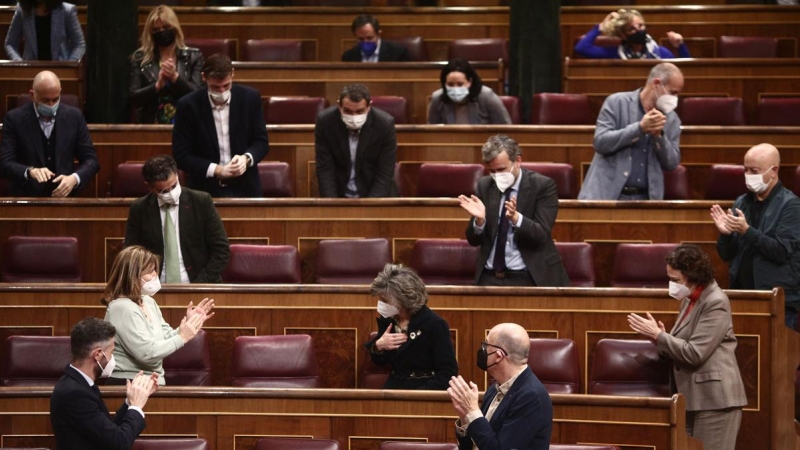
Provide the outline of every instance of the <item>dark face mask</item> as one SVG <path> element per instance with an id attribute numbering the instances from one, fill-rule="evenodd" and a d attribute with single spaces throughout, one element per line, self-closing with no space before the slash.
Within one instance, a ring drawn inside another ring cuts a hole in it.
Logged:
<path id="1" fill-rule="evenodd" d="M 647 39 L 647 33 L 645 29 L 641 29 L 630 35 L 627 35 L 626 40 L 629 44 L 645 44 Z"/>
<path id="2" fill-rule="evenodd" d="M 168 47 L 174 43 L 176 35 L 174 29 L 165 29 L 151 34 L 154 43 L 160 47 Z"/>
<path id="3" fill-rule="evenodd" d="M 500 350 L 505 354 L 507 354 L 503 348 L 484 342 L 482 342 L 477 352 L 477 362 L 476 364 L 481 370 L 486 371 L 491 367 L 497 364 L 500 361 L 498 361 L 488 366 L 488 352 L 487 347 L 491 346 L 496 348 Z"/>

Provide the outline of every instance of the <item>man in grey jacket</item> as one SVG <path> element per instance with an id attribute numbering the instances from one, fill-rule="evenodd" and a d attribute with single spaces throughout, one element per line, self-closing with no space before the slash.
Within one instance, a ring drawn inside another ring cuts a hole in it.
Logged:
<path id="1" fill-rule="evenodd" d="M 634 91 L 611 94 L 605 101 L 597 120 L 593 144 L 595 153 L 578 198 L 582 200 L 661 200 L 664 195 L 663 171 L 673 170 L 680 162 L 679 138 L 681 122 L 674 110 L 677 105 L 677 96 L 684 86 L 684 78 L 678 67 L 670 63 L 662 63 L 653 67 L 644 87 Z"/>

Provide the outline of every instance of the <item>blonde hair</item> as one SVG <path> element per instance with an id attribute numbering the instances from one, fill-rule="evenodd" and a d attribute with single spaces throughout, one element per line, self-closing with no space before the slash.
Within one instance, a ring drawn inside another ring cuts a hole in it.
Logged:
<path id="1" fill-rule="evenodd" d="M 113 263 L 105 291 L 101 303 L 106 304 L 118 298 L 127 298 L 137 303 L 141 303 L 141 286 L 140 279 L 152 266 L 158 273 L 160 261 L 158 256 L 141 246 L 130 246 L 122 250 L 116 257 Z"/>
<path id="2" fill-rule="evenodd" d="M 638 17 L 644 20 L 642 15 L 638 10 L 630 9 L 632 10 L 620 9 L 617 11 L 618 17 L 612 20 L 606 21 L 601 24 L 600 30 L 603 35 L 613 37 L 617 37 L 621 35 L 625 26 L 632 21 L 634 17 Z"/>
<path id="3" fill-rule="evenodd" d="M 151 34 L 156 21 L 161 20 L 162 24 L 175 30 L 175 45 L 177 49 L 185 48 L 184 36 L 177 17 L 173 9 L 165 5 L 160 5 L 152 9 L 144 25 L 143 32 L 140 38 L 140 46 L 136 53 L 141 52 L 143 56 L 140 66 L 144 66 L 155 59 L 155 43 L 153 42 Z"/>

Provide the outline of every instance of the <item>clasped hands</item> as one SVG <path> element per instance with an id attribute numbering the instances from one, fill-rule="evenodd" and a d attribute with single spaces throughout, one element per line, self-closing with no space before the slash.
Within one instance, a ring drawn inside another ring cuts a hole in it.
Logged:
<path id="1" fill-rule="evenodd" d="M 217 165 L 214 174 L 217 179 L 223 180 L 238 177 L 244 174 L 248 167 L 248 159 L 247 155 L 234 155 L 230 162 L 224 165 Z"/>
<path id="2" fill-rule="evenodd" d="M 665 331 L 665 325 L 660 321 L 656 321 L 648 311 L 646 314 L 646 318 L 640 316 L 634 313 L 632 313 L 627 316 L 627 320 L 631 329 L 632 329 L 641 335 L 646 337 L 655 343 L 660 333 Z"/>
<path id="3" fill-rule="evenodd" d="M 743 234 L 750 228 L 745 217 L 741 210 L 737 209 L 728 209 L 726 213 L 717 203 L 710 208 L 710 214 L 719 232 L 724 235 L 729 235 L 733 232 Z"/>
<path id="4" fill-rule="evenodd" d="M 666 123 L 666 117 L 662 112 L 655 108 L 653 108 L 645 114 L 639 123 L 640 130 L 644 133 L 654 136 L 657 136 L 661 134 Z"/>
<path id="5" fill-rule="evenodd" d="M 471 216 L 475 218 L 475 223 L 478 227 L 482 227 L 485 223 L 486 212 L 485 211 L 485 206 L 481 200 L 476 196 L 472 195 L 468 197 L 464 195 L 460 195 L 458 198 L 461 207 L 468 212 Z M 505 216 L 512 224 L 516 224 L 519 219 L 519 214 L 517 211 L 517 202 L 516 197 L 511 197 L 508 201 L 504 202 L 505 210 Z"/>
<path id="6" fill-rule="evenodd" d="M 34 180 L 39 183 L 44 183 L 52 180 L 52 182 L 59 185 L 53 190 L 52 195 L 54 197 L 65 197 L 69 195 L 74 188 L 78 185 L 78 181 L 76 177 L 72 175 L 62 175 L 56 176 L 51 170 L 46 167 L 39 168 L 31 168 L 28 172 L 28 178 Z"/>
<path id="7" fill-rule="evenodd" d="M 167 82 L 175 83 L 180 75 L 176 69 L 175 59 L 170 58 L 161 62 L 161 65 L 157 82 L 156 83 L 156 88 L 159 92 Z"/>

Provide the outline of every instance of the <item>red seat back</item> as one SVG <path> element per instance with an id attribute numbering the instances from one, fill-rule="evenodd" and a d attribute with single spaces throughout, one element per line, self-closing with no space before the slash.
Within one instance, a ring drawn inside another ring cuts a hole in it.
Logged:
<path id="1" fill-rule="evenodd" d="M 24 236 L 10 236 L 6 244 L 2 273 L 0 273 L 0 282 L 15 283 L 82 283 L 82 278 L 77 239 L 73 237 L 46 237 Z"/>
<path id="2" fill-rule="evenodd" d="M 512 96 L 500 96 L 501 101 L 508 112 L 511 119 L 512 124 L 521 124 L 521 111 L 518 97 Z"/>
<path id="3" fill-rule="evenodd" d="M 196 38 L 188 38 L 184 40 L 187 47 L 194 47 L 200 50 L 205 59 L 212 55 L 217 53 L 226 55 L 233 61 L 238 61 L 237 42 L 235 39 Z"/>
<path id="4" fill-rule="evenodd" d="M 381 443 L 379 449 L 382 450 L 458 450 L 458 445 L 451 443 L 416 442 L 400 441 L 386 441 Z"/>
<path id="5" fill-rule="evenodd" d="M 70 336 L 11 336 L 6 339 L 2 369 L 2 386 L 54 386 L 63 374 L 66 367 L 71 361 Z"/>
<path id="6" fill-rule="evenodd" d="M 222 274 L 223 282 L 228 283 L 239 283 L 288 284 L 296 284 L 301 282 L 301 275 L 299 254 L 297 248 L 287 245 L 261 245 L 231 244 L 230 249 L 230 258 L 228 264 Z"/>
<path id="7" fill-rule="evenodd" d="M 667 288 L 669 280 L 666 271 L 666 257 L 678 244 L 644 244 L 622 243 L 616 246 L 611 283 L 611 287 L 652 288 Z"/>
<path id="8" fill-rule="evenodd" d="M 758 107 L 758 125 L 775 126 L 800 126 L 800 97 L 762 97 L 759 102 Z"/>
<path id="9" fill-rule="evenodd" d="M 578 362 L 578 352 L 575 343 L 570 339 L 549 339 L 531 338 L 528 365 L 550 394 L 580 394 L 580 372 Z"/>
<path id="10" fill-rule="evenodd" d="M 484 166 L 480 164 L 425 163 L 420 166 L 416 196 L 421 197 L 457 197 L 461 195 L 469 196 L 475 194 L 478 182 L 485 172 Z"/>
<path id="11" fill-rule="evenodd" d="M 608 445 L 595 445 L 573 444 L 550 444 L 549 450 L 620 450 L 620 448 L 616 446 Z"/>
<path id="12" fill-rule="evenodd" d="M 288 163 L 282 162 L 262 162 L 258 164 L 259 175 L 261 182 L 263 196 L 268 198 L 285 197 L 294 197 L 294 189 L 291 177 L 291 169 Z"/>
<path id="13" fill-rule="evenodd" d="M 142 174 L 143 163 L 121 163 L 115 168 L 111 184 L 111 197 L 141 197 L 149 193 L 149 191 Z"/>
<path id="14" fill-rule="evenodd" d="M 459 58 L 471 61 L 496 61 L 501 59 L 506 62 L 509 61 L 507 40 L 504 38 L 484 38 L 482 39 L 456 39 L 449 42 L 448 49 L 448 60 Z"/>
<path id="15" fill-rule="evenodd" d="M 409 122 L 408 115 L 407 102 L 404 97 L 396 96 L 371 96 L 372 106 L 390 114 L 394 119 L 396 124 L 406 124 Z"/>
<path id="16" fill-rule="evenodd" d="M 669 361 L 660 357 L 654 344 L 647 340 L 630 340 L 602 339 L 597 343 L 594 353 L 588 390 L 588 394 L 603 395 L 638 396 L 649 397 L 668 397 L 671 393 L 669 378 L 670 370 Z"/>
<path id="17" fill-rule="evenodd" d="M 256 443 L 254 450 L 339 450 L 339 443 L 335 440 L 326 439 L 298 438 L 269 437 L 259 439 Z"/>
<path id="18" fill-rule="evenodd" d="M 578 191 L 576 178 L 574 173 L 574 169 L 571 164 L 563 163 L 550 163 L 528 162 L 522 162 L 521 167 L 541 174 L 555 181 L 557 188 L 557 194 L 559 199 L 576 199 Z"/>
<path id="19" fill-rule="evenodd" d="M 296 335 L 247 336 L 240 336 L 235 339 L 231 374 L 233 386 L 241 387 L 288 388 L 320 388 L 319 372 L 311 336 L 298 334 Z"/>
<path id="20" fill-rule="evenodd" d="M 663 171 L 664 179 L 664 200 L 686 200 L 690 198 L 690 187 L 688 171 L 685 166 L 679 165 L 671 171 Z"/>
<path id="21" fill-rule="evenodd" d="M 365 348 L 365 357 L 359 387 L 363 389 L 382 389 L 391 371 L 391 365 L 379 366 L 372 362 L 367 350 Z M 371 332 L 367 341 L 370 342 L 377 336 L 377 332 Z"/>
<path id="22" fill-rule="evenodd" d="M 561 257 L 565 268 L 569 277 L 571 287 L 595 287 L 596 283 L 596 271 L 594 261 L 594 250 L 591 244 L 582 242 L 555 242 L 555 246 Z"/>
<path id="23" fill-rule="evenodd" d="M 130 450 L 209 450 L 209 445 L 205 439 L 195 438 L 184 439 L 182 438 L 155 439 L 145 438 L 137 438 Z"/>
<path id="24" fill-rule="evenodd" d="M 470 285 L 474 284 L 479 248 L 471 246 L 466 240 L 456 239 L 419 239 L 414 243 L 410 266 L 415 269 L 426 285 Z"/>
<path id="25" fill-rule="evenodd" d="M 259 39 L 249 39 L 245 45 L 243 59 L 245 61 L 276 62 L 297 62 L 302 61 L 302 42 L 297 40 Z"/>
<path id="26" fill-rule="evenodd" d="M 209 348 L 207 333 L 201 329 L 194 338 L 177 351 L 163 359 L 163 366 L 165 373 L 165 379 L 168 386 L 211 386 L 211 358 Z"/>
<path id="27" fill-rule="evenodd" d="M 583 94 L 539 93 L 533 95 L 531 115 L 531 119 L 530 123 L 536 125 L 590 125 L 595 123 L 595 118 L 591 111 L 588 97 Z"/>
<path id="28" fill-rule="evenodd" d="M 386 41 L 391 42 L 408 50 L 410 59 L 413 61 L 428 61 L 429 59 L 427 49 L 423 38 L 419 36 L 415 36 L 411 37 L 403 37 L 390 39 L 386 39 Z"/>
<path id="29" fill-rule="evenodd" d="M 683 125 L 705 125 L 728 126 L 740 126 L 746 124 L 744 117 L 744 107 L 742 99 L 737 97 L 681 97 L 679 107 L 677 113 L 680 118 Z"/>
<path id="30" fill-rule="evenodd" d="M 732 200 L 745 193 L 748 192 L 745 181 L 744 175 L 745 173 L 744 166 L 727 164 L 712 164 L 708 178 L 708 182 L 705 193 L 705 199 L 710 200 Z"/>
<path id="31" fill-rule="evenodd" d="M 748 36 L 747 37 L 733 36 L 720 36 L 718 43 L 718 57 L 723 58 L 773 58 L 777 57 L 777 49 L 778 43 L 776 38 Z"/>
<path id="32" fill-rule="evenodd" d="M 387 263 L 391 263 L 391 252 L 388 240 L 383 238 L 374 239 L 328 240 L 320 240 L 317 252 L 315 275 L 316 283 L 327 284 L 370 284 Z"/>
<path id="33" fill-rule="evenodd" d="M 317 115 L 325 109 L 327 102 L 325 98 L 321 97 L 266 97 L 264 100 L 264 110 L 265 122 L 268 124 L 315 124 Z"/>

